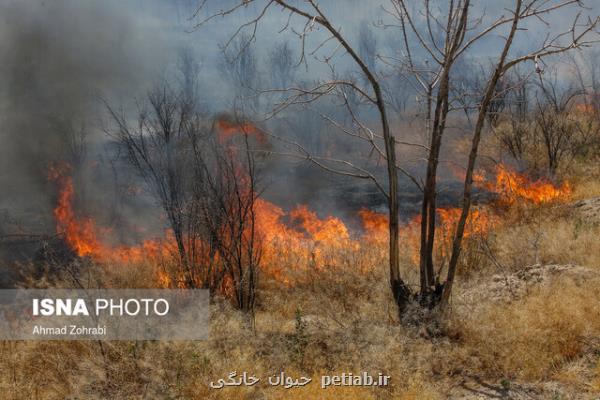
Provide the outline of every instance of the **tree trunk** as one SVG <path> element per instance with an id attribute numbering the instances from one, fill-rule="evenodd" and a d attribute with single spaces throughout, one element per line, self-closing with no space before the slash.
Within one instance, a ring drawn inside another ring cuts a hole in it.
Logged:
<path id="1" fill-rule="evenodd" d="M 506 40 L 503 50 L 493 74 L 487 86 L 478 114 L 478 118 L 474 130 L 464 184 L 462 208 L 461 215 L 457 227 L 453 242 L 452 253 L 448 268 L 447 277 L 444 286 L 440 306 L 443 308 L 448 304 L 453 285 L 459 258 L 461 253 L 465 226 L 470 209 L 473 178 L 473 173 L 477 157 L 478 149 L 485 120 L 490 104 L 494 97 L 497 83 L 505 71 L 505 61 L 509 50 L 512 44 L 518 24 L 522 1 L 518 0 L 510 32 Z"/>
<path id="2" fill-rule="evenodd" d="M 398 178 L 396 166 L 395 139 L 391 134 L 382 95 L 378 83 L 373 84 L 376 97 L 378 100 L 378 107 L 381 119 L 383 136 L 385 143 L 386 159 L 389 190 L 388 198 L 389 220 L 388 218 L 389 236 L 389 258 L 390 282 L 393 298 L 398 307 L 398 311 L 401 316 L 410 299 L 410 291 L 408 287 L 400 277 L 399 246 L 399 212 L 398 189 Z"/>
<path id="3" fill-rule="evenodd" d="M 436 101 L 433 126 L 431 137 L 425 185 L 424 185 L 421 215 L 420 271 L 421 281 L 420 279 L 421 289 L 420 287 L 421 300 L 424 304 L 430 302 L 430 296 L 434 289 L 435 283 L 435 277 L 433 263 L 433 253 L 435 237 L 436 221 L 436 197 L 437 185 L 436 185 L 439 157 L 448 109 L 449 83 L 449 74 L 451 63 L 445 67 L 444 72 L 440 78 L 441 82 Z"/>
<path id="4" fill-rule="evenodd" d="M 446 30 L 446 44 L 441 73 L 439 77 L 439 88 L 436 98 L 426 177 L 426 182 L 423 189 L 423 200 L 421 214 L 420 272 L 421 278 L 421 287 L 420 298 L 422 305 L 432 308 L 438 303 L 442 288 L 435 274 L 433 259 L 436 225 L 436 212 L 437 170 L 447 116 L 449 112 L 450 80 L 450 73 L 466 31 L 468 12 L 471 1 L 467 0 L 462 4 L 458 26 L 454 27 L 452 11 L 449 15 Z M 429 92 L 428 105 L 428 117 L 431 113 L 431 95 Z"/>

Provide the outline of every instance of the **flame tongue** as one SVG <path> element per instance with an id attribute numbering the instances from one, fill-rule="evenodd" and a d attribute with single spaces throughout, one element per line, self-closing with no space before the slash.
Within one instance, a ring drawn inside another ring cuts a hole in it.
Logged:
<path id="1" fill-rule="evenodd" d="M 438 228 L 434 247 L 437 254 L 442 257 L 447 257 L 453 240 L 456 227 L 462 211 L 460 208 L 436 208 Z M 367 241 L 383 243 L 389 239 L 388 226 L 388 215 L 374 212 L 363 208 L 359 213 Z M 407 249 L 411 260 L 414 264 L 418 264 L 420 255 L 419 253 L 421 220 L 421 215 L 417 215 L 400 227 L 400 233 L 402 246 Z M 494 214 L 475 208 L 470 212 L 465 225 L 464 238 L 487 235 L 498 218 Z"/>
<path id="2" fill-rule="evenodd" d="M 563 200 L 567 200 L 571 197 L 572 190 L 570 185 L 567 181 L 558 187 L 550 182 L 543 179 L 532 181 L 525 176 L 509 169 L 500 163 L 496 168 L 496 177 L 494 182 L 483 182 L 483 186 L 489 190 L 498 194 L 501 202 L 508 205 L 523 201 L 535 204 L 543 204 Z"/>
<path id="3" fill-rule="evenodd" d="M 57 204 L 54 210 L 54 214 L 56 221 L 56 232 L 63 235 L 68 246 L 76 252 L 80 256 L 93 256 L 102 252 L 102 247 L 96 236 L 94 223 L 90 218 L 78 219 L 73 209 L 74 191 L 73 181 L 70 175 L 70 165 L 62 163 L 52 166 L 49 173 L 49 178 L 58 184 L 60 188 Z"/>
<path id="4" fill-rule="evenodd" d="M 568 200 L 572 194 L 572 190 L 569 183 L 565 182 L 560 185 L 556 185 L 546 179 L 541 178 L 536 180 L 530 179 L 527 175 L 518 173 L 506 165 L 501 164 L 497 164 L 494 172 L 495 178 L 492 180 L 488 180 L 484 171 L 480 170 L 473 171 L 473 181 L 475 185 L 498 195 L 499 203 L 506 205 L 511 205 L 517 203 L 528 203 L 537 204 L 554 203 L 564 200 Z M 463 181 L 465 178 L 465 172 L 456 168 L 451 167 L 450 169 L 457 179 Z"/>
<path id="5" fill-rule="evenodd" d="M 258 129 L 255 125 L 248 121 L 237 123 L 226 118 L 222 118 L 216 121 L 216 127 L 218 131 L 218 140 L 223 144 L 229 141 L 233 138 L 241 134 L 255 138 L 260 144 L 267 144 L 267 139 L 264 133 Z"/>
<path id="6" fill-rule="evenodd" d="M 57 163 L 49 168 L 49 179 L 57 184 L 59 188 L 57 204 L 53 211 L 56 222 L 56 232 L 63 236 L 67 245 L 80 257 L 90 257 L 99 262 L 114 262 L 127 263 L 138 262 L 144 259 L 161 257 L 167 255 L 170 251 L 167 241 L 158 241 L 148 240 L 137 246 L 121 246 L 113 247 L 103 243 L 98 234 L 99 230 L 92 218 L 86 217 L 79 217 L 74 210 L 74 198 L 75 194 L 73 180 L 71 176 L 71 167 L 65 163 Z M 167 234 L 167 239 L 172 235 Z"/>

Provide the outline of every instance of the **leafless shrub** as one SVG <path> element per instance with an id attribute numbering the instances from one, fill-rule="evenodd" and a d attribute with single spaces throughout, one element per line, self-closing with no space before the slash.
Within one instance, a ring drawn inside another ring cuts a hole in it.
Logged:
<path id="1" fill-rule="evenodd" d="M 242 132 L 242 144 L 219 138 L 218 127 L 209 128 L 189 91 L 177 91 L 166 85 L 150 91 L 145 107 L 141 108 L 135 127 L 131 126 L 126 115 L 107 107 L 116 126 L 111 134 L 126 152 L 128 161 L 143 179 L 166 215 L 178 255 L 179 269 L 170 280 L 171 284 L 180 287 L 202 287 L 227 296 L 242 310 L 252 311 L 254 302 L 260 243 L 255 231 L 254 205 L 257 197 L 255 164 L 246 133 Z"/>

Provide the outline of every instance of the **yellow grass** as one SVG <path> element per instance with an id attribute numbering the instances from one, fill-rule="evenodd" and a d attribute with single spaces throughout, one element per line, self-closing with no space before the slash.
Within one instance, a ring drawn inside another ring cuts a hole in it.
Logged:
<path id="1" fill-rule="evenodd" d="M 470 304 L 455 301 L 449 315 L 430 326 L 404 327 L 399 324 L 395 307 L 389 294 L 384 242 L 357 249 L 335 250 L 335 265 L 302 267 L 282 263 L 281 268 L 297 271 L 298 283 L 290 288 L 263 275 L 255 317 L 256 331 L 250 330 L 248 321 L 223 300 L 216 300 L 212 306 L 211 330 L 209 340 L 196 342 L 42 342 L 4 342 L 0 344 L 0 399 L 253 399 L 436 399 L 459 398 L 461 381 L 474 377 L 497 386 L 502 382 L 537 384 L 554 382 L 577 398 L 593 398 L 600 395 L 600 364 L 598 358 L 600 330 L 600 279 L 579 280 L 560 275 L 535 286 L 523 297 L 508 303 L 491 300 L 485 293 Z M 475 277 L 485 286 L 492 274 L 513 272 L 533 263 L 576 263 L 600 270 L 600 227 L 591 221 L 578 221 L 577 216 L 560 208 L 508 210 L 487 239 L 488 250 L 497 262 L 491 262 L 480 246 L 470 246 L 465 257 L 472 261 L 472 275 L 460 275 L 454 298 L 458 299 Z M 208 384 L 234 370 L 249 372 L 264 379 L 283 370 L 290 375 L 311 377 L 315 382 L 303 388 L 285 390 L 260 385 L 250 388 L 209 389 Z M 385 388 L 335 387 L 321 391 L 319 381 L 322 374 L 363 371 L 392 375 L 391 385 Z M 110 286 L 130 287 L 151 285 L 155 272 L 149 264 L 135 267 L 108 266 L 97 278 Z M 306 324 L 306 344 L 300 349 L 294 344 L 297 331 L 294 316 L 298 310 Z M 403 248 L 403 272 L 415 282 L 415 268 L 411 263 L 411 249 Z M 588 188 L 576 189 L 576 193 L 595 193 L 595 183 L 590 183 Z"/>
<path id="2" fill-rule="evenodd" d="M 536 289 L 522 300 L 507 304 L 487 304 L 464 314 L 459 312 L 454 315 L 453 322 L 458 330 L 461 343 L 478 362 L 479 371 L 512 379 L 537 380 L 547 380 L 559 373 L 571 362 L 579 358 L 588 350 L 588 346 L 600 335 L 600 315 L 595 311 L 600 300 L 599 279 L 588 281 L 584 284 L 578 283 L 568 279 L 560 279 L 555 282 Z"/>

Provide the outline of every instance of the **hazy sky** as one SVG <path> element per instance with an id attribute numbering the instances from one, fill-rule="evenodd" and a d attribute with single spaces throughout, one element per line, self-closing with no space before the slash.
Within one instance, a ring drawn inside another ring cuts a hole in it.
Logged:
<path id="1" fill-rule="evenodd" d="M 198 5 L 195 0 L 0 0 L 0 187 L 6 188 L 0 198 L 0 207 L 7 202 L 7 193 L 13 193 L 12 200 L 20 194 L 30 194 L 32 187 L 42 189 L 46 184 L 45 172 L 49 161 L 65 158 L 65 145 L 60 136 L 67 122 L 74 129 L 86 128 L 97 135 L 104 107 L 100 99 L 128 107 L 159 79 L 169 79 L 181 48 L 191 48 L 202 66 L 200 80 L 202 100 L 214 111 L 220 111 L 227 107 L 233 90 L 222 74 L 222 54 L 219 47 L 241 23 L 256 14 L 258 8 L 252 5 L 227 18 L 218 18 L 194 30 L 194 25 L 204 16 L 223 8 L 235 1 L 209 1 L 196 19 L 190 18 Z M 371 26 L 377 41 L 378 54 L 391 55 L 398 51 L 399 31 L 397 27 L 377 28 L 372 26 L 396 23 L 385 11 L 391 9 L 389 1 L 331 0 L 322 2 L 323 8 L 351 42 L 356 44 L 360 25 Z M 271 71 L 266 58 L 274 45 L 287 40 L 298 50 L 298 37 L 289 31 L 278 35 L 287 20 L 287 14 L 274 6 L 260 24 L 254 48 L 259 58 L 258 71 L 267 82 Z M 534 18 L 518 34 L 513 54 L 519 54 L 542 42 L 546 34 L 565 29 L 572 19 L 573 13 L 561 12 L 547 20 L 547 25 Z M 512 1 L 477 1 L 471 15 L 486 15 L 484 22 L 505 13 L 504 7 Z M 472 58 L 496 56 L 500 42 L 499 31 L 473 49 Z M 308 70 L 301 67 L 297 75 L 304 79 L 314 79 L 327 70 L 322 64 L 310 61 Z M 322 30 L 315 29 L 308 39 L 308 48 L 313 49 L 325 36 Z M 350 65 L 341 52 L 334 60 L 337 69 L 342 71 Z M 600 2 L 588 2 L 594 6 L 588 13 L 595 14 L 600 7 Z M 411 4 L 417 11 L 423 2 L 414 0 Z M 305 21 L 294 18 L 291 25 L 297 27 Z"/>

